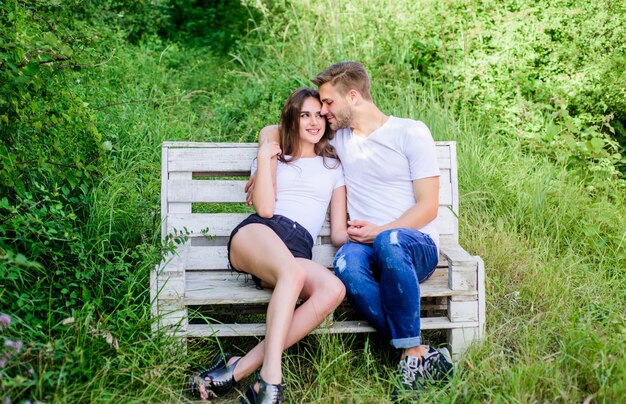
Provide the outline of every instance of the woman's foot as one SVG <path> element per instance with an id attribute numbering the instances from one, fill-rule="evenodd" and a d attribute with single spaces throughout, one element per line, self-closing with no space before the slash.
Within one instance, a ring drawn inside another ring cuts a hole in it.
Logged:
<path id="1" fill-rule="evenodd" d="M 270 384 L 264 381 L 260 375 L 258 381 L 255 385 L 250 385 L 244 397 L 240 399 L 241 404 L 281 404 L 283 401 L 283 394 L 284 386 L 281 384 Z"/>
<path id="2" fill-rule="evenodd" d="M 191 378 L 189 384 L 189 389 L 192 395 L 203 400 L 205 400 L 225 395 L 233 389 L 236 383 L 234 376 L 234 371 L 237 364 L 241 358 L 234 357 L 228 354 L 219 354 L 214 360 L 212 365 L 207 369 L 203 371 L 196 376 Z"/>

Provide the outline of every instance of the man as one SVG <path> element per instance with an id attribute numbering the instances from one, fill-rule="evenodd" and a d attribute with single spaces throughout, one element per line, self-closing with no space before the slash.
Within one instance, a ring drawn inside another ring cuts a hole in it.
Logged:
<path id="1" fill-rule="evenodd" d="M 373 102 L 370 93 L 370 80 L 362 64 L 357 62 L 340 62 L 329 67 L 311 80 L 318 86 L 322 105 L 321 114 L 326 116 L 331 128 L 337 131 L 331 143 L 335 148 L 344 168 L 349 213 L 348 230 L 349 241 L 337 252 L 334 262 L 335 273 L 346 286 L 347 295 L 352 304 L 378 331 L 391 340 L 391 345 L 402 350 L 400 365 L 401 390 L 420 390 L 425 381 L 442 380 L 450 375 L 452 366 L 445 353 L 422 344 L 420 334 L 420 284 L 434 272 L 438 259 L 438 234 L 433 222 L 438 213 L 439 174 L 435 145 L 429 130 L 422 122 L 384 115 Z M 261 133 L 264 138 L 279 138 L 275 127 L 267 127 Z"/>

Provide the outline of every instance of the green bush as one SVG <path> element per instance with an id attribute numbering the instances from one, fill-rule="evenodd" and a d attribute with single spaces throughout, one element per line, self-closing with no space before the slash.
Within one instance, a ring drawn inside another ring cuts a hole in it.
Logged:
<path id="1" fill-rule="evenodd" d="M 462 23 L 445 25 L 452 40 L 444 45 L 457 55 L 457 62 L 449 65 L 447 71 L 455 78 L 452 90 L 459 106 L 472 106 L 477 113 L 496 120 L 492 125 L 500 134 L 525 138 L 529 146 L 594 178 L 595 185 L 602 183 L 610 188 L 613 180 L 622 177 L 618 170 L 626 171 L 626 159 L 623 127 L 626 108 L 626 70 L 621 67 L 625 64 L 626 40 L 626 7 L 623 2 L 603 1 L 577 4 L 556 0 L 539 7 L 529 2 L 490 2 L 490 12 L 484 12 L 479 2 L 452 3 L 440 16 L 445 21 L 460 15 L 465 16 Z"/>
<path id="2" fill-rule="evenodd" d="M 215 52 L 226 53 L 236 48 L 238 41 L 245 36 L 258 16 L 254 8 L 245 7 L 240 0 L 171 0 L 169 4 L 168 15 L 171 25 L 167 30 L 162 30 L 161 34 L 171 39 L 185 43 L 191 46 L 204 46 Z"/>
<path id="3" fill-rule="evenodd" d="M 50 11 L 51 3 L 39 2 L 6 2 L 0 5 L 3 51 L 0 55 L 1 93 L 0 103 L 1 137 L 3 141 L 0 148 L 0 212 L 3 218 L 0 224 L 0 250 L 4 258 L 0 262 L 0 282 L 8 288 L 1 308 L 19 316 L 35 325 L 40 325 L 48 316 L 36 309 L 46 296 L 34 296 L 29 293 L 43 285 L 50 290 L 54 307 L 76 306 L 88 293 L 84 285 L 94 274 L 87 271 L 74 271 L 78 267 L 84 266 L 86 245 L 81 229 L 88 216 L 91 190 L 108 167 L 100 160 L 104 151 L 93 111 L 73 90 L 73 80 L 79 80 L 75 72 L 90 62 L 89 49 L 97 40 L 95 32 L 87 30 L 77 40 L 73 31 L 64 25 L 63 20 Z M 40 264 L 24 267 L 20 261 L 12 258 L 25 256 L 31 261 Z"/>

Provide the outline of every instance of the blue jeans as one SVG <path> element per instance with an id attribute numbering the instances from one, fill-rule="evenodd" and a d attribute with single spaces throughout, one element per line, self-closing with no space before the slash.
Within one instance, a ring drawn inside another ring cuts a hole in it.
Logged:
<path id="1" fill-rule="evenodd" d="M 345 285 L 348 298 L 355 309 L 361 313 L 371 325 L 391 341 L 391 345 L 397 348 L 410 348 L 421 344 L 420 329 L 420 290 L 419 283 L 429 278 L 435 270 L 438 260 L 437 248 L 433 240 L 427 235 L 415 229 L 398 228 L 385 231 L 379 234 L 372 245 L 349 242 L 339 249 L 334 260 L 335 273 Z"/>

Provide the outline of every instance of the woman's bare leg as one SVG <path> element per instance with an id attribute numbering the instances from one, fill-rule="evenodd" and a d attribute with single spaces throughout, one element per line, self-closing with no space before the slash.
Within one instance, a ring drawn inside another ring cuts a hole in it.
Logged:
<path id="1" fill-rule="evenodd" d="M 342 301 L 345 295 L 345 288 L 341 281 L 328 269 L 312 261 L 301 258 L 296 258 L 301 267 L 306 271 L 306 280 L 300 296 L 306 301 L 299 306 L 293 315 L 285 343 L 284 350 L 300 340 L 318 326 Z M 239 361 L 234 373 L 235 380 L 240 380 L 254 372 L 264 361 L 265 341 L 261 341 Z M 232 361 L 237 360 L 233 357 Z"/>
<path id="2" fill-rule="evenodd" d="M 231 241 L 230 255 L 231 261 L 235 268 L 254 275 L 275 286 L 267 309 L 264 353 L 261 372 L 264 380 L 272 384 L 278 384 L 282 382 L 281 359 L 297 300 L 305 283 L 306 272 L 280 239 L 269 227 L 261 224 L 250 224 L 240 229 Z"/>

